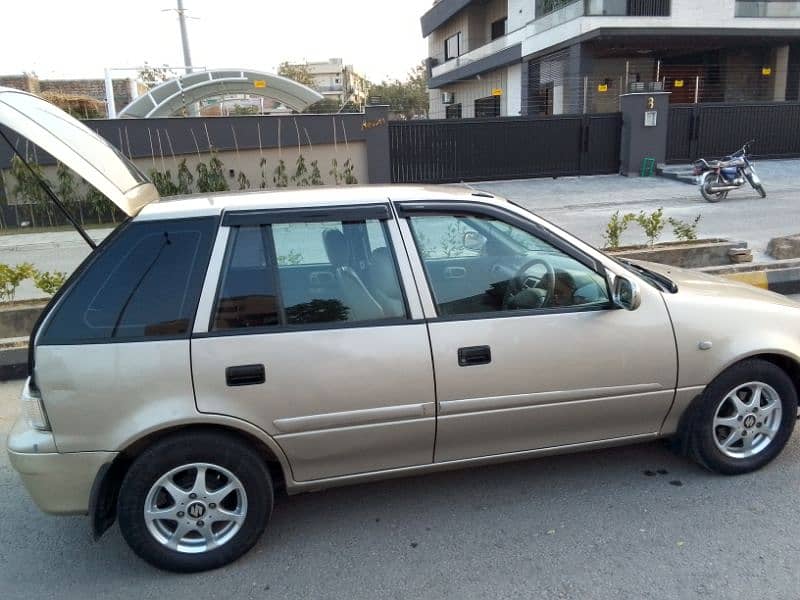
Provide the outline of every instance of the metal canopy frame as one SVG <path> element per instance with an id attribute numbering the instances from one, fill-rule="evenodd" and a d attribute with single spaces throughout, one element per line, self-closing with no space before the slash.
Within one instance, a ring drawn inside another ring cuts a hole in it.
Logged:
<path id="1" fill-rule="evenodd" d="M 120 118 L 149 118 L 174 116 L 184 108 L 210 97 L 233 94 L 245 94 L 274 100 L 298 112 L 323 99 L 322 95 L 310 88 L 297 82 L 274 74 L 255 71 L 220 69 L 192 73 L 164 82 L 133 101 L 120 112 Z"/>

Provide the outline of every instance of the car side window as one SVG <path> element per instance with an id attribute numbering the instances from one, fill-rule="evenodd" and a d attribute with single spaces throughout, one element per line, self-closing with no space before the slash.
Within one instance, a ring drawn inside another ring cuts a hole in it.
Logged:
<path id="1" fill-rule="evenodd" d="M 42 344 L 72 344 L 90 342 L 130 341 L 188 336 L 208 263 L 216 224 L 213 218 L 168 221 L 133 222 L 120 231 L 98 255 L 96 259 L 66 293 L 42 334 Z"/>
<path id="2" fill-rule="evenodd" d="M 264 227 L 253 226 L 232 228 L 227 261 L 223 271 L 211 330 L 228 330 L 252 327 L 266 327 L 279 325 L 279 306 L 271 264 L 267 259 L 265 246 Z"/>
<path id="3" fill-rule="evenodd" d="M 554 310 L 572 308 L 598 308 L 610 305 L 607 284 L 603 276 L 540 238 L 514 225 L 492 218 L 455 215 L 422 215 L 409 217 L 410 226 L 423 263 L 439 316 L 447 316 L 531 310 Z"/>
<path id="4" fill-rule="evenodd" d="M 272 225 L 275 253 L 278 258 L 278 271 L 287 325 L 299 325 L 317 323 L 374 321 L 407 317 L 394 258 L 390 252 L 385 223 L 378 220 L 354 221 L 281 223 Z"/>
<path id="5" fill-rule="evenodd" d="M 379 321 L 406 318 L 407 312 L 394 257 L 390 248 L 385 222 L 378 220 L 356 221 L 310 221 L 234 227 L 230 238 L 211 330 L 232 330 L 236 329 Z"/>

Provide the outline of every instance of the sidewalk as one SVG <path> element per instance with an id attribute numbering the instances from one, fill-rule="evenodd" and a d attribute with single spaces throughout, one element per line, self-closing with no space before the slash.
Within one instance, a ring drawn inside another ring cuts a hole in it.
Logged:
<path id="1" fill-rule="evenodd" d="M 758 161 L 756 166 L 769 195 L 763 201 L 750 186 L 730 193 L 726 200 L 716 204 L 706 203 L 696 186 L 665 178 L 628 178 L 615 175 L 487 182 L 473 184 L 476 188 L 503 196 L 522 205 L 594 245 L 602 246 L 605 226 L 613 212 L 651 212 L 663 206 L 666 216 L 692 221 L 698 214 L 702 215 L 698 229 L 700 237 L 717 237 L 747 241 L 753 250 L 756 261 L 771 260 L 764 252 L 771 237 L 800 233 L 800 190 L 795 186 L 800 177 L 800 160 Z M 637 226 L 633 225 L 623 236 L 623 243 L 634 244 L 646 241 Z M 675 239 L 668 225 L 664 232 L 663 241 Z"/>
<path id="2" fill-rule="evenodd" d="M 800 232 L 800 190 L 795 185 L 800 179 L 800 160 L 758 161 L 756 165 L 769 195 L 763 200 L 749 187 L 732 192 L 727 200 L 714 205 L 705 202 L 696 186 L 665 178 L 628 178 L 615 175 L 484 182 L 469 185 L 513 200 L 596 246 L 602 246 L 605 226 L 614 211 L 628 212 L 653 211 L 663 206 L 666 215 L 689 221 L 702 214 L 698 230 L 701 237 L 717 237 L 747 241 L 753 250 L 756 261 L 771 260 L 764 253 L 770 238 Z M 76 232 L 21 234 L 0 236 L 0 263 L 13 264 L 28 261 L 41 270 L 72 272 L 89 253 L 89 248 Z M 632 244 L 646 241 L 638 228 L 633 224 L 623 238 L 623 243 Z M 24 282 L 17 294 L 18 300 L 41 296 L 30 282 Z M 94 229 L 89 232 L 95 240 L 101 240 L 111 229 Z M 663 242 L 674 238 L 668 225 L 664 232 Z"/>

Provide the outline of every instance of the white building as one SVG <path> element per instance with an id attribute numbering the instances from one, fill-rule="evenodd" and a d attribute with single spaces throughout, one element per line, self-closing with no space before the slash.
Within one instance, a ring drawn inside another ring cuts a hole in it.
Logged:
<path id="1" fill-rule="evenodd" d="M 366 78 L 356 72 L 352 65 L 345 65 L 342 58 L 332 58 L 327 61 L 321 62 L 311 62 L 295 66 L 305 67 L 314 79 L 313 87 L 327 99 L 332 99 L 341 105 L 350 102 L 359 106 L 364 106 L 368 92 L 368 84 Z"/>
<path id="2" fill-rule="evenodd" d="M 800 1 L 780 0 L 747 1 L 741 0 L 438 0 L 421 19 L 423 34 L 428 40 L 429 48 L 431 118 L 458 118 L 617 111 L 619 93 L 657 81 L 672 93 L 671 102 L 771 101 L 798 100 L 800 89 Z"/>

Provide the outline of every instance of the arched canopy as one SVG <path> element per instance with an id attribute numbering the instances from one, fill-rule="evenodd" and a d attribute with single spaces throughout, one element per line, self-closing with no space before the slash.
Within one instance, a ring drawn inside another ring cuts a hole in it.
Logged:
<path id="1" fill-rule="evenodd" d="M 211 70 L 189 74 L 163 83 L 136 99 L 120 112 L 120 118 L 147 118 L 172 116 L 179 113 L 183 108 L 207 98 L 232 94 L 246 94 L 252 96 L 259 96 L 276 101 L 298 112 L 323 99 L 322 95 L 310 88 L 294 81 L 274 74 L 254 71 L 234 70 Z"/>

